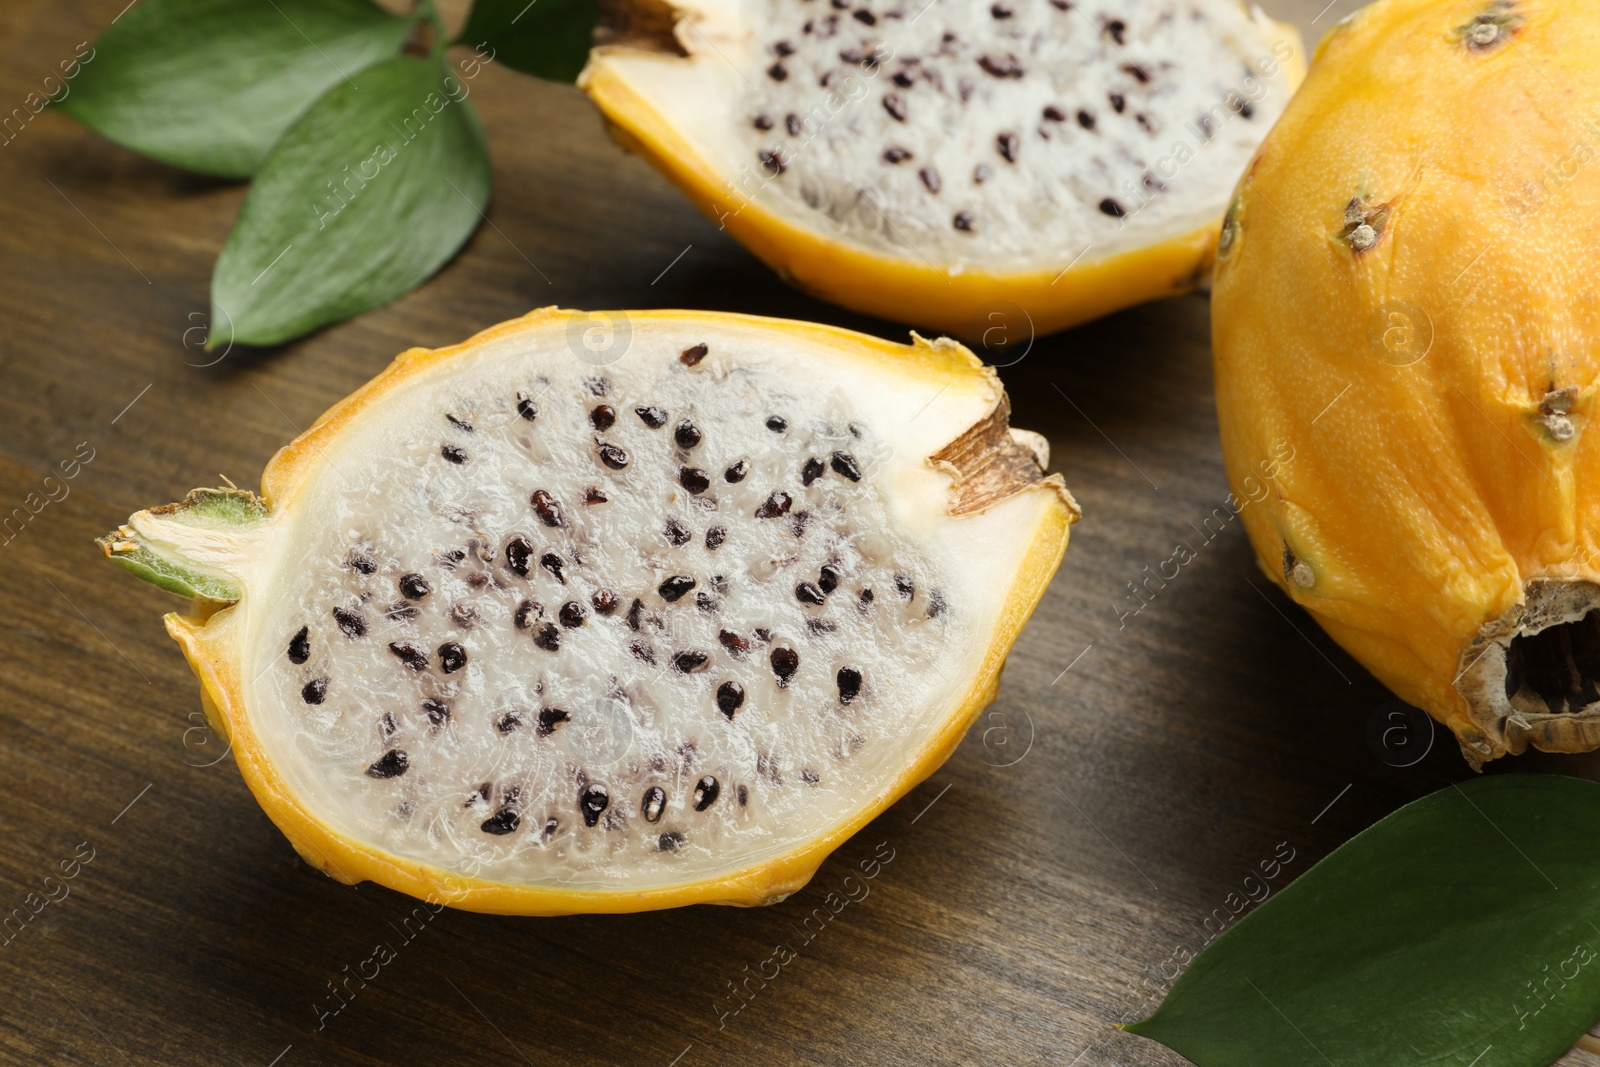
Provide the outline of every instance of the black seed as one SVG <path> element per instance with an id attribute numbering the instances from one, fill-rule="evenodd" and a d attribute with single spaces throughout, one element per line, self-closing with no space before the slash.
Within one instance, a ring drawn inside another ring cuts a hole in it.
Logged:
<path id="1" fill-rule="evenodd" d="M 340 630 L 349 638 L 356 638 L 364 636 L 367 631 L 366 621 L 360 613 L 352 609 L 340 607 L 334 607 L 331 612 Z"/>
<path id="2" fill-rule="evenodd" d="M 427 670 L 429 664 L 428 653 L 424 647 L 414 642 L 409 641 L 391 642 L 387 647 L 405 666 L 415 671 Z"/>
<path id="3" fill-rule="evenodd" d="M 820 568 L 818 586 L 822 593 L 831 594 L 837 586 L 840 576 L 838 568 L 832 564 L 825 564 Z"/>
<path id="4" fill-rule="evenodd" d="M 790 42 L 786 40 L 781 40 L 773 44 L 772 49 L 775 54 L 781 57 L 785 57 L 794 53 L 795 49 L 794 45 Z"/>
<path id="5" fill-rule="evenodd" d="M 590 422 L 595 429 L 601 431 L 608 429 L 615 423 L 616 415 L 615 409 L 611 405 L 601 404 L 593 408 L 590 413 Z"/>
<path id="6" fill-rule="evenodd" d="M 673 667 L 681 673 L 693 673 L 703 669 L 709 660 L 709 656 L 706 652 L 695 650 L 689 650 L 678 653 L 673 656 Z"/>
<path id="7" fill-rule="evenodd" d="M 437 727 L 451 718 L 451 708 L 443 699 L 429 697 L 421 700 L 421 706 L 431 726 Z"/>
<path id="8" fill-rule="evenodd" d="M 319 678 L 306 683 L 301 692 L 302 699 L 306 704 L 318 705 L 324 702 L 328 686 L 328 678 Z"/>
<path id="9" fill-rule="evenodd" d="M 695 811 L 702 812 L 715 802 L 720 792 L 720 785 L 715 777 L 708 775 L 701 778 L 695 786 L 693 797 L 693 804 Z"/>
<path id="10" fill-rule="evenodd" d="M 749 646 L 748 642 L 736 633 L 723 629 L 719 634 L 719 641 L 729 652 L 736 656 L 741 656 L 748 652 Z"/>
<path id="11" fill-rule="evenodd" d="M 570 720 L 570 715 L 564 710 L 556 708 L 544 708 L 539 713 L 536 731 L 539 736 L 549 736 L 561 725 Z"/>
<path id="12" fill-rule="evenodd" d="M 768 418 L 765 424 L 768 429 L 774 432 L 781 433 L 787 429 L 787 420 L 781 416 L 773 415 Z"/>
<path id="13" fill-rule="evenodd" d="M 473 432 L 473 428 L 470 423 L 450 413 L 446 413 L 445 417 L 452 425 L 464 432 L 469 433 Z"/>
<path id="14" fill-rule="evenodd" d="M 660 786 L 653 786 L 645 791 L 641 804 L 641 813 L 647 822 L 652 824 L 659 821 L 663 813 L 667 797 L 665 792 Z"/>
<path id="15" fill-rule="evenodd" d="M 776 81 L 782 81 L 786 80 L 788 76 L 788 72 L 785 66 L 780 62 L 774 64 L 768 68 L 767 73 L 769 77 Z"/>
<path id="16" fill-rule="evenodd" d="M 801 120 L 798 115 L 791 113 L 785 117 L 785 126 L 788 133 L 792 136 L 799 136 L 803 130 L 803 125 Z"/>
<path id="17" fill-rule="evenodd" d="M 1078 124 L 1085 130 L 1093 131 L 1096 127 L 1096 120 L 1093 114 L 1086 110 L 1080 109 L 1076 115 Z"/>
<path id="18" fill-rule="evenodd" d="M 287 654 L 291 662 L 295 664 L 301 664 L 306 663 L 310 655 L 310 648 L 307 626 L 302 626 L 298 632 L 292 637 L 288 645 Z"/>
<path id="19" fill-rule="evenodd" d="M 1126 214 L 1126 210 L 1118 201 L 1112 198 L 1106 198 L 1098 203 L 1098 208 L 1102 213 L 1115 218 L 1123 218 Z"/>
<path id="20" fill-rule="evenodd" d="M 697 495 L 706 491 L 710 485 L 710 476 L 703 470 L 698 468 L 682 467 L 679 473 L 679 484 L 692 495 Z"/>
<path id="21" fill-rule="evenodd" d="M 835 472 L 853 482 L 860 482 L 861 472 L 853 456 L 847 453 L 836 451 L 831 455 L 830 466 Z"/>
<path id="22" fill-rule="evenodd" d="M 464 629 L 469 629 L 479 620 L 477 609 L 467 604 L 457 604 L 451 608 L 449 617 L 454 624 Z"/>
<path id="23" fill-rule="evenodd" d="M 586 612 L 582 605 L 576 602 L 568 602 L 559 609 L 558 616 L 562 626 L 570 629 L 584 626 L 586 619 Z"/>
<path id="24" fill-rule="evenodd" d="M 974 218 L 971 212 L 965 211 L 961 211 L 956 213 L 953 218 L 952 223 L 955 229 L 965 232 L 971 232 L 974 224 Z"/>
<path id="25" fill-rule="evenodd" d="M 526 629 L 536 620 L 542 617 L 543 607 L 533 600 L 529 599 L 521 602 L 514 614 L 514 624 L 517 629 L 522 630 Z"/>
<path id="26" fill-rule="evenodd" d="M 1240 105 L 1239 113 L 1242 117 L 1248 120 L 1254 117 L 1254 108 L 1252 103 L 1246 101 Z"/>
<path id="27" fill-rule="evenodd" d="M 650 429 L 659 429 L 668 421 L 668 412 L 653 406 L 635 408 L 637 415 Z"/>
<path id="28" fill-rule="evenodd" d="M 488 584 L 489 580 L 488 575 L 476 571 L 466 575 L 465 580 L 469 587 L 475 590 L 481 589 Z"/>
<path id="29" fill-rule="evenodd" d="M 669 831 L 659 835 L 657 845 L 658 851 L 667 852 L 676 852 L 683 844 L 685 839 L 683 833 L 676 831 Z"/>
<path id="30" fill-rule="evenodd" d="M 869 587 L 861 590 L 858 596 L 859 603 L 863 605 L 870 605 L 874 600 L 874 591 Z"/>
<path id="31" fill-rule="evenodd" d="M 540 557 L 540 565 L 565 585 L 565 580 L 563 572 L 563 564 L 560 558 L 553 553 L 546 553 Z"/>
<path id="32" fill-rule="evenodd" d="M 720 605 L 715 599 L 705 592 L 696 592 L 696 605 L 699 610 L 709 613 L 714 613 Z"/>
<path id="33" fill-rule="evenodd" d="M 800 659 L 799 654 L 791 649 L 781 647 L 773 649 L 769 658 L 780 687 L 786 687 L 797 671 Z"/>
<path id="34" fill-rule="evenodd" d="M 547 842 L 553 838 L 559 828 L 559 821 L 554 817 L 550 817 L 546 822 L 541 831 L 541 840 Z"/>
<path id="35" fill-rule="evenodd" d="M 525 538 L 518 536 L 510 539 L 505 545 L 504 554 L 508 567 L 517 575 L 524 578 L 530 573 L 533 548 L 532 544 Z"/>
<path id="36" fill-rule="evenodd" d="M 402 601 L 397 601 L 384 611 L 386 617 L 394 621 L 408 621 L 417 618 L 420 612 L 417 607 Z"/>
<path id="37" fill-rule="evenodd" d="M 1057 122 L 1061 122 L 1065 120 L 1066 116 L 1065 112 L 1059 107 L 1052 104 L 1044 107 L 1042 111 L 1043 118 L 1048 121 Z"/>
<path id="38" fill-rule="evenodd" d="M 641 641 L 635 641 L 630 646 L 630 653 L 639 660 L 653 666 L 656 662 L 653 650 L 647 642 Z"/>
<path id="39" fill-rule="evenodd" d="M 802 781 L 809 785 L 817 785 L 820 781 L 820 777 L 818 773 L 810 769 L 803 769 L 801 773 Z"/>
<path id="40" fill-rule="evenodd" d="M 520 814 L 512 808 L 507 807 L 501 809 L 481 824 L 480 829 L 486 833 L 499 836 L 507 835 L 515 831 L 520 824 Z"/>
<path id="41" fill-rule="evenodd" d="M 467 661 L 467 655 L 464 649 L 459 643 L 451 641 L 441 644 L 438 649 L 442 671 L 447 674 L 453 673 L 466 665 Z"/>
<path id="42" fill-rule="evenodd" d="M 708 353 L 708 345 L 704 343 L 699 343 L 684 350 L 679 356 L 680 362 L 691 367 L 697 365 Z M 770 129 L 770 118 L 766 127 Z"/>
<path id="43" fill-rule="evenodd" d="M 605 493 L 595 487 L 586 487 L 584 495 L 584 505 L 593 505 L 605 503 L 609 500 Z"/>
<path id="44" fill-rule="evenodd" d="M 817 585 L 808 581 L 803 581 L 796 585 L 795 593 L 798 600 L 803 603 L 818 605 L 825 603 L 826 596 Z"/>
<path id="45" fill-rule="evenodd" d="M 371 557 L 353 552 L 347 559 L 346 564 L 361 574 L 370 575 L 376 571 L 378 565 Z"/>
<path id="46" fill-rule="evenodd" d="M 720 711 L 731 721 L 735 714 L 743 704 L 745 697 L 744 689 L 739 683 L 732 681 L 726 681 L 721 683 L 716 691 L 716 702 Z"/>
<path id="47" fill-rule="evenodd" d="M 594 827 L 610 803 L 609 791 L 603 784 L 593 783 L 583 790 L 579 799 L 579 808 L 586 826 Z"/>
<path id="48" fill-rule="evenodd" d="M 599 590 L 591 596 L 591 603 L 596 613 L 601 616 L 608 617 L 614 613 L 619 603 L 618 599 L 614 593 L 608 590 Z"/>
<path id="49" fill-rule="evenodd" d="M 626 617 L 627 623 L 631 630 L 635 631 L 639 631 L 643 605 L 641 599 L 635 598 L 632 603 Z"/>
<path id="50" fill-rule="evenodd" d="M 1103 32 L 1110 36 L 1119 45 L 1125 44 L 1126 23 L 1119 19 L 1110 19 L 1105 22 Z"/>
<path id="51" fill-rule="evenodd" d="M 891 80 L 898 86 L 902 88 L 911 88 L 915 84 L 915 80 L 913 76 L 909 71 L 901 70 L 892 75 Z"/>
<path id="52" fill-rule="evenodd" d="M 662 582 L 658 588 L 658 593 L 669 603 L 675 603 L 695 587 L 696 582 L 693 577 L 682 575 L 674 575 Z"/>
<path id="53" fill-rule="evenodd" d="M 728 532 L 725 527 L 717 525 L 709 528 L 706 532 L 704 540 L 705 545 L 708 550 L 714 551 L 724 543 Z"/>
<path id="54" fill-rule="evenodd" d="M 1005 131 L 998 135 L 996 141 L 998 152 L 1009 162 L 1015 162 L 1020 146 L 1020 140 L 1015 132 Z"/>
<path id="55" fill-rule="evenodd" d="M 758 159 L 761 163 L 770 173 L 774 177 L 786 171 L 787 163 L 779 149 L 758 151 Z"/>
<path id="56" fill-rule="evenodd" d="M 896 146 L 892 146 L 884 151 L 882 158 L 885 162 L 896 165 L 904 162 L 912 158 L 912 153 L 908 150 L 902 147 Z"/>
<path id="57" fill-rule="evenodd" d="M 495 724 L 497 730 L 502 734 L 508 734 L 522 727 L 527 721 L 522 711 L 513 710 L 501 717 Z"/>
<path id="58" fill-rule="evenodd" d="M 533 635 L 533 641 L 536 646 L 553 653 L 559 651 L 560 641 L 560 632 L 555 624 L 546 622 L 536 628 Z"/>
<path id="59" fill-rule="evenodd" d="M 977 184 L 981 184 L 986 181 L 992 176 L 993 172 L 992 168 L 988 164 L 980 163 L 975 166 L 973 174 L 973 181 Z"/>
<path id="60" fill-rule="evenodd" d="M 842 705 L 849 705 L 859 694 L 862 687 L 862 674 L 858 668 L 847 666 L 840 669 L 837 673 L 836 679 L 839 693 L 839 700 Z"/>
<path id="61" fill-rule="evenodd" d="M 664 534 L 669 543 L 676 547 L 686 544 L 692 537 L 690 530 L 680 521 L 675 518 L 669 518 L 664 527 Z"/>
<path id="62" fill-rule="evenodd" d="M 1125 98 L 1122 94 L 1116 93 L 1112 93 L 1108 95 L 1108 99 L 1114 110 L 1119 114 L 1125 112 L 1126 102 Z"/>
<path id="63" fill-rule="evenodd" d="M 741 460 L 730 466 L 724 472 L 725 481 L 729 483 L 739 483 L 748 475 L 749 466 L 747 460 Z"/>
<path id="64" fill-rule="evenodd" d="M 903 98 L 898 93 L 889 93 L 883 99 L 882 103 L 884 108 L 892 118 L 900 122 L 906 122 L 908 114 L 907 107 Z"/>
<path id="65" fill-rule="evenodd" d="M 936 169 L 932 167 L 924 167 L 919 172 L 919 176 L 923 183 L 930 193 L 938 194 L 942 185 L 940 177 Z"/>
<path id="66" fill-rule="evenodd" d="M 747 806 L 748 792 L 746 786 L 740 784 L 736 790 L 736 794 L 737 800 L 740 806 Z"/>
<path id="67" fill-rule="evenodd" d="M 559 503 L 546 491 L 541 489 L 534 492 L 529 501 L 546 527 L 556 528 L 564 526 L 564 521 Z"/>
<path id="68" fill-rule="evenodd" d="M 702 441 L 702 434 L 694 424 L 685 418 L 677 427 L 674 434 L 675 441 L 678 446 L 686 450 L 695 448 Z"/>
<path id="69" fill-rule="evenodd" d="M 537 418 L 539 408 L 533 399 L 519 393 L 517 403 L 517 411 L 524 420 L 532 422 Z"/>
<path id="70" fill-rule="evenodd" d="M 927 616 L 931 618 L 937 617 L 943 614 L 947 607 L 942 592 L 935 588 L 930 594 L 928 599 Z"/>
<path id="71" fill-rule="evenodd" d="M 877 21 L 876 16 L 869 10 L 863 8 L 855 10 L 852 15 L 856 20 L 868 26 L 875 25 Z"/>
<path id="72" fill-rule="evenodd" d="M 466 462 L 468 458 L 467 452 L 463 449 L 454 445 L 447 444 L 441 447 L 441 456 L 451 463 L 458 464 L 462 464 Z"/>
<path id="73" fill-rule="evenodd" d="M 458 549 L 452 549 L 439 554 L 439 558 L 441 565 L 451 569 L 465 558 L 465 553 Z"/>
<path id="74" fill-rule="evenodd" d="M 372 778 L 385 779 L 397 777 L 405 774 L 409 766 L 408 755 L 403 750 L 394 749 L 386 752 L 376 761 L 367 768 L 365 773 Z"/>
<path id="75" fill-rule="evenodd" d="M 1123 64 L 1120 69 L 1142 84 L 1148 84 L 1151 80 L 1151 74 L 1144 68 L 1136 64 Z"/>
<path id="76" fill-rule="evenodd" d="M 773 125 L 773 121 L 770 116 L 763 114 L 755 117 L 752 123 L 757 130 L 766 131 L 772 129 Z"/>
<path id="77" fill-rule="evenodd" d="M 991 15 L 996 19 L 1008 19 L 1012 17 L 1014 13 L 1013 9 L 1007 4 L 1003 3 L 994 3 L 990 9 Z"/>
<path id="78" fill-rule="evenodd" d="M 771 493 L 767 499 L 754 513 L 754 517 L 766 519 L 778 517 L 788 513 L 792 505 L 792 496 L 780 490 Z"/>
<path id="79" fill-rule="evenodd" d="M 1023 66 L 1016 55 L 1009 53 L 1003 56 L 983 55 L 978 60 L 979 66 L 987 73 L 998 78 L 1021 78 L 1024 73 Z"/>
<path id="80" fill-rule="evenodd" d="M 753 636 L 760 642 L 764 644 L 770 643 L 771 639 L 770 631 L 765 628 L 758 627 L 753 630 Z"/>
<path id="81" fill-rule="evenodd" d="M 401 595 L 408 600 L 416 601 L 425 598 L 431 590 L 431 585 L 422 575 L 415 573 L 409 573 L 400 577 L 397 584 Z"/>
<path id="82" fill-rule="evenodd" d="M 629 457 L 626 451 L 615 445 L 608 443 L 599 443 L 597 453 L 600 460 L 607 468 L 614 470 L 622 470 L 629 464 Z"/>
<path id="83" fill-rule="evenodd" d="M 909 576 L 902 574 L 897 574 L 894 579 L 897 592 L 905 599 L 909 601 L 915 596 L 915 585 L 913 581 Z"/>
<path id="84" fill-rule="evenodd" d="M 791 527 L 793 534 L 797 537 L 802 537 L 808 527 L 812 517 L 810 511 L 802 511 L 795 514 L 792 520 Z"/>
<path id="85" fill-rule="evenodd" d="M 585 380 L 592 394 L 597 397 L 604 397 L 608 395 L 611 385 L 610 381 L 603 376 L 598 376 Z"/>
<path id="86" fill-rule="evenodd" d="M 833 633 L 837 631 L 837 623 L 828 619 L 817 617 L 813 617 L 806 620 L 807 631 L 814 636 Z"/>

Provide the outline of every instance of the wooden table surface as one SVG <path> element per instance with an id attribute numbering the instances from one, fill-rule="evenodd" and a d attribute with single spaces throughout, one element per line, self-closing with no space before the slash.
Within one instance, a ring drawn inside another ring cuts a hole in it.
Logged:
<path id="1" fill-rule="evenodd" d="M 1045 340 L 1004 372 L 1019 425 L 1043 432 L 1085 513 L 1060 572 L 1013 651 L 998 704 L 944 768 L 845 846 L 795 898 L 767 909 L 698 908 L 632 916 L 518 920 L 444 911 L 409 942 L 396 931 L 412 902 L 379 886 L 343 887 L 303 864 L 262 813 L 199 718 L 196 683 L 158 618 L 180 602 L 105 565 L 90 540 L 134 512 L 225 476 L 251 487 L 272 452 L 410 344 L 443 345 L 535 306 L 713 308 L 817 319 L 904 339 L 905 327 L 848 314 L 790 290 L 691 208 L 645 164 L 615 148 L 580 93 L 491 68 L 474 87 L 495 159 L 492 221 L 435 280 L 387 308 L 274 351 L 233 351 L 212 367 L 201 350 L 210 273 L 244 189 L 154 165 L 47 111 L 0 149 L 0 505 L 7 514 L 82 446 L 94 452 L 69 489 L 0 547 L 0 626 L 7 667 L 0 716 L 0 912 L 23 906 L 63 862 L 93 854 L 58 898 L 0 947 L 0 1060 L 8 1064 L 403 1065 L 1180 1064 L 1178 1056 L 1111 1026 L 1154 1007 L 1163 960 L 1205 941 L 1203 922 L 1263 859 L 1292 852 L 1280 885 L 1394 807 L 1470 773 L 1444 734 L 1421 763 L 1401 770 L 1378 759 L 1367 739 L 1368 722 L 1391 697 L 1258 573 L 1238 524 L 1202 543 L 1194 528 L 1226 499 L 1210 385 L 1207 299 L 1198 295 L 1151 305 Z M 0 11 L 0 110 L 9 110 L 127 0 L 8 0 Z M 861 899 L 803 944 L 795 928 L 882 841 L 895 855 Z M 318 1031 L 317 1004 L 382 941 L 397 957 Z M 1129 589 L 1183 541 L 1198 555 L 1139 613 L 1124 617 Z M 782 941 L 799 955 L 735 1015 L 728 986 L 755 971 Z M 1491 770 L 1596 773 L 1596 759 L 1542 757 Z M 1278 0 L 1275 11 L 1309 30 L 1325 0 Z M 1334 0 L 1317 30 L 1353 9 L 1356 0 Z"/>

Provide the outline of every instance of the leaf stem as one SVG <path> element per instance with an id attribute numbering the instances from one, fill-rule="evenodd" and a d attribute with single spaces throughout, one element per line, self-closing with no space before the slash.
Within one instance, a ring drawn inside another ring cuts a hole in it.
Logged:
<path id="1" fill-rule="evenodd" d="M 436 58 L 441 55 L 450 42 L 444 24 L 443 19 L 437 7 L 436 0 L 418 0 L 413 14 L 427 17 L 433 26 L 435 34 L 435 43 L 431 55 Z"/>

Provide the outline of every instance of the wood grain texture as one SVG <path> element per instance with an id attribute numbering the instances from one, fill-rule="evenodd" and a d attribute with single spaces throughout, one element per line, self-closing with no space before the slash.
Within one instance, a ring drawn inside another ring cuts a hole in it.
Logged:
<path id="1" fill-rule="evenodd" d="M 491 68 L 474 87 L 495 159 L 491 220 L 437 279 L 389 307 L 278 350 L 230 353 L 211 367 L 200 349 L 210 274 L 244 190 L 151 164 L 47 112 L 0 152 L 0 514 L 20 505 L 84 441 L 95 453 L 60 499 L 1 544 L 6 682 L 0 704 L 0 912 L 20 906 L 87 841 L 94 858 L 0 953 L 0 1062 L 24 1064 L 355 1065 L 1050 1064 L 1178 1065 L 1177 1056 L 1111 1026 L 1153 1006 L 1163 960 L 1206 939 L 1201 923 L 1282 841 L 1295 852 L 1283 881 L 1394 807 L 1469 773 L 1444 736 L 1422 764 L 1399 771 L 1374 758 L 1365 728 L 1389 695 L 1260 577 L 1236 522 L 1207 539 L 1196 530 L 1226 498 L 1211 394 L 1206 300 L 1200 295 L 1148 306 L 1036 344 L 1005 376 L 1019 425 L 1048 435 L 1057 469 L 1085 509 L 1063 567 L 1012 655 L 999 702 L 945 768 L 843 848 L 796 898 L 765 910 L 702 908 L 633 916 L 524 921 L 445 912 L 401 931 L 414 902 L 375 886 L 341 887 L 302 863 L 259 810 L 199 721 L 195 682 L 158 621 L 177 602 L 103 564 L 91 540 L 135 511 L 227 476 L 251 488 L 272 452 L 409 345 L 445 345 L 532 307 L 700 307 L 810 318 L 904 339 L 904 327 L 848 315 L 787 288 L 607 137 L 580 94 Z M 9 0 L 0 16 L 0 101 L 7 110 L 121 10 L 125 0 Z M 800 925 L 882 841 L 895 853 L 870 888 L 807 941 Z M 319 1031 L 317 1005 L 383 941 L 397 956 Z M 1127 587 L 1168 558 L 1180 541 L 1198 554 L 1134 616 Z M 781 942 L 798 954 L 735 1015 L 728 988 L 759 969 Z M 1279 0 L 1312 38 L 1355 4 L 1317 0 Z M 1492 769 L 1595 774 L 1595 759 L 1539 757 Z"/>

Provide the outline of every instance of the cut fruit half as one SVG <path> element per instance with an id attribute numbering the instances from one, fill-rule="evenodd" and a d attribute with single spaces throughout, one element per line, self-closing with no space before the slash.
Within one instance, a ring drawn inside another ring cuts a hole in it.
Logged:
<path id="1" fill-rule="evenodd" d="M 978 340 L 994 329 L 1048 333 L 1142 301 L 1189 291 L 1205 278 L 1232 186 L 1304 73 L 1302 46 L 1293 28 L 1247 12 L 1233 0 L 1144 0 L 1104 6 L 1075 0 L 1007 0 L 991 4 L 935 5 L 919 0 L 827 4 L 818 0 L 625 0 L 613 5 L 609 43 L 595 49 L 579 83 L 602 109 L 620 142 L 646 156 L 718 223 L 799 288 L 851 308 Z"/>
<path id="2" fill-rule="evenodd" d="M 346 883 L 369 879 L 413 895 L 477 911 L 532 914 L 639 910 L 702 902 L 748 905 L 777 901 L 803 885 L 831 850 L 939 766 L 993 695 L 1007 650 L 1055 571 L 1078 511 L 1058 476 L 1046 476 L 1043 438 L 1007 427 L 1008 403 L 996 375 L 953 341 L 899 345 L 823 326 L 689 311 L 581 313 L 548 308 L 489 330 L 453 349 L 409 351 L 272 460 L 259 498 L 237 489 L 197 490 L 182 503 L 139 513 L 101 542 L 109 558 L 164 588 L 195 597 L 195 611 L 166 619 L 202 683 L 207 709 L 264 809 L 308 861 Z"/>

